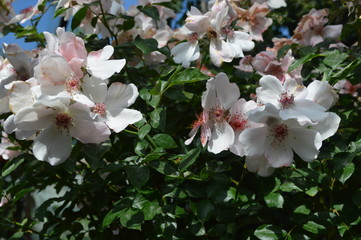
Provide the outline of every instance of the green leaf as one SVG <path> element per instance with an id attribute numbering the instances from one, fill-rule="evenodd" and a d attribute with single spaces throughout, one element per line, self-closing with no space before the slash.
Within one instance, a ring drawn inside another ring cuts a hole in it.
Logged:
<path id="1" fill-rule="evenodd" d="M 342 168 L 337 170 L 335 173 L 335 177 L 342 183 L 344 184 L 346 181 L 347 180 L 351 177 L 355 170 L 355 164 L 351 162 Z"/>
<path id="2" fill-rule="evenodd" d="M 254 234 L 258 239 L 263 240 L 268 240 L 281 239 L 285 237 L 286 233 L 286 231 L 278 228 L 271 225 L 263 225 L 259 227 L 258 227 L 254 233 Z"/>
<path id="3" fill-rule="evenodd" d="M 313 221 L 308 221 L 307 223 L 303 224 L 303 229 L 304 229 L 309 232 L 316 234 L 318 234 L 320 230 L 325 230 L 326 228 L 326 227 L 319 224 Z"/>
<path id="4" fill-rule="evenodd" d="M 305 63 L 312 60 L 314 58 L 320 56 L 317 54 L 309 54 L 311 55 L 307 55 L 297 60 L 291 64 L 288 70 L 288 72 L 289 72 L 295 69 Z"/>
<path id="5" fill-rule="evenodd" d="M 203 221 L 207 221 L 211 216 L 213 213 L 215 209 L 215 208 L 211 201 L 207 200 L 203 200 L 197 203 L 196 204 L 197 214 L 199 218 Z"/>
<path id="6" fill-rule="evenodd" d="M 88 8 L 86 6 L 82 8 L 78 11 L 77 11 L 73 17 L 71 25 L 71 29 L 73 30 L 79 26 L 84 18 L 85 18 Z"/>
<path id="7" fill-rule="evenodd" d="M 163 110 L 159 108 L 157 109 L 156 109 L 150 113 L 150 121 L 151 119 L 150 123 L 153 128 L 157 128 L 159 126 L 160 122 L 160 112 Z"/>
<path id="8" fill-rule="evenodd" d="M 158 43 L 156 39 L 151 38 L 147 39 L 142 39 L 139 35 L 135 38 L 134 42 L 137 48 L 141 50 L 144 54 L 147 54 L 152 52 L 158 50 Z"/>
<path id="9" fill-rule="evenodd" d="M 10 240 L 13 239 L 18 239 L 23 237 L 24 233 L 25 232 L 18 232 L 14 233 L 11 237 Z"/>
<path id="10" fill-rule="evenodd" d="M 282 208 L 283 207 L 284 199 L 281 194 L 272 192 L 271 193 L 264 197 L 264 199 L 268 207 Z"/>
<path id="11" fill-rule="evenodd" d="M 340 53 L 337 49 L 330 54 L 331 55 L 326 56 L 324 60 L 323 61 L 324 63 L 333 69 L 337 68 L 342 62 L 348 58 L 348 54 L 344 53 Z"/>
<path id="12" fill-rule="evenodd" d="M 146 15 L 157 21 L 161 20 L 160 19 L 158 9 L 156 7 L 148 5 L 147 5 L 143 7 L 139 6 L 137 8 Z"/>
<path id="13" fill-rule="evenodd" d="M 147 124 L 144 125 L 139 129 L 138 134 L 138 138 L 142 140 L 150 131 L 151 129 L 151 125 Z"/>
<path id="14" fill-rule="evenodd" d="M 314 187 L 310 187 L 305 193 L 310 196 L 312 197 L 316 195 L 318 192 L 318 186 L 312 186 Z"/>
<path id="15" fill-rule="evenodd" d="M 35 190 L 32 188 L 26 188 L 28 189 L 23 189 L 17 193 L 16 194 L 14 198 L 12 199 L 12 203 L 14 203 L 18 201 L 20 199 L 25 195 L 30 192 L 31 192 Z"/>
<path id="16" fill-rule="evenodd" d="M 26 160 L 23 158 L 15 158 L 14 160 L 7 162 L 3 168 L 2 169 L 2 177 L 4 177 L 8 175 L 24 162 Z"/>
<path id="17" fill-rule="evenodd" d="M 157 144 L 161 147 L 165 149 L 171 149 L 176 148 L 178 147 L 176 143 L 173 138 L 169 135 L 167 134 L 162 133 L 155 135 L 153 138 Z"/>
<path id="18" fill-rule="evenodd" d="M 179 165 L 179 169 L 182 171 L 184 171 L 194 163 L 197 159 L 201 151 L 200 149 L 196 148 L 197 149 L 193 149 L 190 151 L 184 156 L 183 156 L 181 161 Z"/>
<path id="19" fill-rule="evenodd" d="M 300 205 L 302 206 L 298 206 L 294 211 L 294 213 L 303 214 L 307 215 L 310 214 L 311 210 L 310 212 L 310 208 L 309 210 L 305 205 Z"/>
<path id="20" fill-rule="evenodd" d="M 54 14 L 53 19 L 54 19 L 63 13 L 70 8 L 60 8 L 56 10 Z"/>
<path id="21" fill-rule="evenodd" d="M 121 213 L 119 217 L 120 219 L 120 223 L 125 227 L 130 229 L 141 230 L 141 226 L 144 221 L 144 216 L 143 211 L 130 208 L 122 212 L 122 215 Z"/>
<path id="22" fill-rule="evenodd" d="M 126 172 L 129 179 L 130 183 L 137 187 L 141 187 L 143 185 L 148 181 L 150 173 L 148 167 L 146 166 L 130 166 L 126 167 Z"/>
<path id="23" fill-rule="evenodd" d="M 204 81 L 209 79 L 210 77 L 206 75 L 205 75 L 199 70 L 195 68 L 190 68 L 186 69 L 177 74 L 173 79 L 170 84 L 170 86 L 181 84 L 192 83 L 200 81 Z"/>
<path id="24" fill-rule="evenodd" d="M 284 192 L 300 191 L 302 191 L 302 189 L 301 189 L 292 182 L 287 182 L 289 181 L 285 182 L 281 185 L 279 189 Z"/>
<path id="25" fill-rule="evenodd" d="M 159 205 L 158 201 L 154 200 L 153 201 L 149 201 L 146 203 L 144 205 L 142 209 L 144 216 L 144 220 L 153 220 L 156 215 L 161 214 L 162 210 L 162 209 Z"/>

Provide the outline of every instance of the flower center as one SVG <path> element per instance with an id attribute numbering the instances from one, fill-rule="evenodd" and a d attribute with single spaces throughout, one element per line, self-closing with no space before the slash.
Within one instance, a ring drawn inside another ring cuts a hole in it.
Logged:
<path id="1" fill-rule="evenodd" d="M 294 103 L 294 96 L 292 93 L 290 96 L 285 92 L 284 92 L 280 94 L 280 99 L 278 100 L 281 104 L 283 109 L 285 109 L 289 107 L 290 105 Z"/>
<path id="2" fill-rule="evenodd" d="M 213 108 L 210 109 L 208 113 L 209 118 L 212 123 L 220 123 L 218 122 L 228 121 L 229 118 L 228 111 L 226 111 L 220 106 L 218 105 Z"/>
<path id="3" fill-rule="evenodd" d="M 210 28 L 209 27 L 207 34 L 208 32 L 208 36 L 211 40 L 213 38 L 217 38 L 218 36 L 216 31 Z"/>
<path id="4" fill-rule="evenodd" d="M 273 127 L 273 134 L 275 138 L 277 141 L 282 142 L 288 135 L 288 129 L 287 125 L 283 124 L 278 124 Z"/>
<path id="5" fill-rule="evenodd" d="M 226 27 L 225 27 L 222 29 L 224 33 L 225 35 L 226 33 L 227 38 L 234 38 L 234 32 L 232 28 L 228 26 Z"/>
<path id="6" fill-rule="evenodd" d="M 55 118 L 54 121 L 55 127 L 56 125 L 59 130 L 64 129 L 68 131 L 72 125 L 72 119 L 68 113 L 58 113 Z"/>
<path id="7" fill-rule="evenodd" d="M 104 116 L 106 111 L 106 107 L 104 103 L 96 103 L 94 107 L 91 108 L 93 109 L 91 109 L 93 113 L 94 113 Z"/>
<path id="8" fill-rule="evenodd" d="M 81 84 L 79 78 L 75 76 L 72 77 L 68 80 L 67 80 L 65 84 L 66 88 L 67 91 L 69 92 L 78 91 L 80 90 L 80 86 Z"/>
<path id="9" fill-rule="evenodd" d="M 230 121 L 229 123 L 233 130 L 237 131 L 241 131 L 247 128 L 247 120 L 243 118 L 240 114 L 236 114 L 232 116 Z"/>
<path id="10" fill-rule="evenodd" d="M 198 34 L 196 33 L 192 33 L 191 35 L 190 33 L 189 42 L 193 43 L 197 41 L 198 39 Z"/>

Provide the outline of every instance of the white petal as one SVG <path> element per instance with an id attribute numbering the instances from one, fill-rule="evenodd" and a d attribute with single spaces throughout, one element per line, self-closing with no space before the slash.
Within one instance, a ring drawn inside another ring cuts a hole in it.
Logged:
<path id="1" fill-rule="evenodd" d="M 56 111 L 52 109 L 48 108 L 39 107 L 37 108 L 31 107 L 27 107 L 22 109 L 15 115 L 14 122 L 18 129 L 25 130 L 38 130 L 46 128 L 51 125 L 56 113 Z"/>
<path id="2" fill-rule="evenodd" d="M 261 103 L 265 104 L 268 103 L 272 103 L 273 105 L 278 106 L 279 105 L 278 100 L 281 93 L 285 91 L 279 79 L 273 76 L 269 75 L 262 77 L 259 82 L 260 82 L 261 87 L 257 88 L 256 91 L 257 97 Z"/>
<path id="3" fill-rule="evenodd" d="M 280 111 L 280 117 L 284 120 L 292 118 L 297 118 L 299 122 L 308 121 L 317 122 L 323 120 L 327 115 L 324 108 L 320 105 L 310 100 L 306 99 L 296 99 L 293 104 L 289 106 L 289 108 L 284 109 Z"/>
<path id="4" fill-rule="evenodd" d="M 275 142 L 269 145 L 268 145 L 265 152 L 265 156 L 272 167 L 277 168 L 291 165 L 293 161 L 293 152 L 291 148 L 287 143 L 281 142 Z"/>
<path id="5" fill-rule="evenodd" d="M 289 144 L 296 153 L 299 156 L 305 161 L 309 162 L 312 161 L 317 158 L 320 149 L 322 145 L 322 139 L 320 134 L 314 130 L 302 128 L 292 128 L 291 130 L 290 128 Z"/>
<path id="6" fill-rule="evenodd" d="M 221 66 L 223 62 L 230 62 L 234 59 L 235 53 L 229 43 L 226 42 L 220 39 L 212 39 L 211 41 L 209 50 L 212 63 L 217 67 Z"/>
<path id="7" fill-rule="evenodd" d="M 258 175 L 265 177 L 272 175 L 272 174 L 274 171 L 274 169 L 270 164 L 267 159 L 263 156 L 262 156 L 258 158 L 246 158 L 246 163 L 247 169 L 251 172 L 257 172 Z"/>
<path id="8" fill-rule="evenodd" d="M 118 82 L 114 82 L 116 83 L 112 83 L 108 90 L 108 92 L 105 100 L 105 104 L 108 110 L 109 109 L 115 109 L 124 108 L 128 107 L 134 103 L 138 96 L 139 95 L 137 87 L 133 84 L 128 84 L 128 85 Z"/>
<path id="9" fill-rule="evenodd" d="M 52 165 L 57 165 L 63 162 L 70 156 L 71 150 L 71 137 L 65 132 L 59 132 L 59 130 L 54 127 L 50 127 L 42 131 L 36 138 L 33 145 L 33 153 L 35 157 L 39 160 L 48 162 Z"/>
<path id="10" fill-rule="evenodd" d="M 213 153 L 216 154 L 222 152 L 220 151 L 226 150 L 233 144 L 234 138 L 234 132 L 232 128 L 228 123 L 224 122 L 223 123 L 215 124 L 217 125 L 213 128 L 211 137 L 208 144 L 208 151 Z"/>
<path id="11" fill-rule="evenodd" d="M 87 96 L 95 102 L 98 103 L 104 103 L 107 92 L 107 85 L 105 81 L 99 78 L 98 78 L 91 76 L 92 77 L 85 76 L 83 80 L 82 86 L 82 90 L 86 96 Z"/>
<path id="12" fill-rule="evenodd" d="M 141 120 L 142 118 L 142 114 L 138 111 L 132 109 L 128 109 L 124 108 L 126 109 L 117 109 L 116 111 L 112 110 L 112 112 L 108 111 L 107 112 L 107 120 L 106 124 L 114 131 L 118 133 L 119 132 L 123 130 L 130 124 L 132 124 Z"/>
<path id="13" fill-rule="evenodd" d="M 307 88 L 308 92 L 308 93 L 306 98 L 314 101 L 322 106 L 327 110 L 333 106 L 338 99 L 338 95 L 337 94 L 333 88 L 328 82 L 324 81 L 322 81 L 314 80 L 313 82 L 309 84 Z"/>
<path id="14" fill-rule="evenodd" d="M 270 8 L 274 9 L 282 7 L 286 7 L 287 5 L 285 1 L 286 0 L 268 0 L 268 4 Z"/>
<path id="15" fill-rule="evenodd" d="M 230 109 L 234 103 L 240 96 L 240 91 L 238 87 L 235 83 L 230 83 L 228 78 L 226 74 L 222 72 L 218 74 L 217 74 L 215 78 L 215 83 L 217 98 L 219 99 L 220 103 L 224 108 L 225 109 Z"/>
<path id="16" fill-rule="evenodd" d="M 23 81 L 15 81 L 11 88 L 10 92 L 9 93 L 9 106 L 12 112 L 15 113 L 17 112 L 21 109 L 25 107 L 31 107 L 34 101 L 32 92 L 30 90 L 31 85 Z"/>
<path id="17" fill-rule="evenodd" d="M 243 145 L 244 152 L 245 156 L 253 158 L 255 158 L 259 157 L 263 155 L 267 144 L 268 144 L 267 136 L 269 133 L 269 128 L 266 126 L 261 126 L 263 127 L 251 128 L 245 129 L 239 136 L 239 141 L 241 145 Z"/>
<path id="18" fill-rule="evenodd" d="M 122 60 L 114 60 L 100 61 L 90 64 L 90 63 L 87 65 L 87 69 L 92 76 L 102 79 L 106 79 L 112 76 L 115 72 L 119 73 L 125 65 L 126 61 L 125 59 L 120 59 Z"/>
<path id="19" fill-rule="evenodd" d="M 101 122 L 97 122 L 80 119 L 74 119 L 74 122 L 73 120 L 74 125 L 70 130 L 70 135 L 78 139 L 80 142 L 85 143 L 93 143 L 98 144 L 105 141 L 109 139 L 110 131 L 106 124 Z"/>
<path id="20" fill-rule="evenodd" d="M 337 114 L 330 112 L 329 112 L 327 117 L 320 121 L 316 124 L 315 125 L 311 125 L 310 128 L 320 133 L 322 138 L 322 140 L 324 140 L 334 135 L 336 132 L 339 126 L 341 120 L 339 116 Z"/>

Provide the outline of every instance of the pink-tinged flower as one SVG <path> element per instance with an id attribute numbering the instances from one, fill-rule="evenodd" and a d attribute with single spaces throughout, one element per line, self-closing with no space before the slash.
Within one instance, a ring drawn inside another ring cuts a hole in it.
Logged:
<path id="1" fill-rule="evenodd" d="M 228 77 L 223 73 L 218 73 L 215 78 L 208 79 L 207 85 L 207 89 L 202 97 L 202 103 L 203 111 L 194 125 L 192 130 L 189 136 L 191 137 L 184 143 L 190 144 L 200 126 L 201 128 L 201 142 L 204 147 L 208 143 L 208 151 L 216 154 L 224 150 L 226 150 L 234 143 L 234 131 L 229 123 L 229 111 L 240 95 L 238 86 L 234 83 L 230 83 Z"/>
<path id="2" fill-rule="evenodd" d="M 298 82 L 302 84 L 301 71 L 302 66 L 295 69 L 290 72 L 287 71 L 289 67 L 294 60 L 290 50 L 281 60 L 277 59 L 275 52 L 271 51 L 264 51 L 259 53 L 253 58 L 252 63 L 253 68 L 258 71 L 259 74 L 264 75 L 272 75 L 278 78 L 282 82 L 288 79 L 294 79 Z"/>
<path id="3" fill-rule="evenodd" d="M 242 98 L 236 101 L 231 108 L 229 112 L 229 118 L 228 122 L 229 124 L 232 128 L 235 134 L 234 143 L 230 147 L 230 151 L 235 154 L 240 156 L 244 156 L 244 153 L 242 144 L 240 144 L 239 140 L 239 136 L 245 129 L 253 127 L 259 126 L 259 124 L 254 123 L 248 120 L 248 118 L 247 113 L 257 107 L 257 103 L 251 100 L 247 102 L 246 100 Z"/>
<path id="4" fill-rule="evenodd" d="M 267 3 L 267 4 L 271 9 L 275 9 L 283 7 L 286 7 L 287 5 L 285 0 L 253 0 L 250 2 L 254 3 L 256 2 L 260 4 Z"/>
<path id="5" fill-rule="evenodd" d="M 38 1 L 36 4 L 36 5 L 28 7 L 22 10 L 21 11 L 21 12 L 13 17 L 7 24 L 11 24 L 15 23 L 20 22 L 20 25 L 21 24 L 29 20 L 35 15 L 40 13 L 39 9 L 38 11 L 38 6 L 44 2 L 44 0 L 38 0 Z"/>
<path id="6" fill-rule="evenodd" d="M 297 27 L 294 32 L 293 38 L 298 40 L 301 45 L 308 46 L 313 46 L 323 41 L 327 38 L 329 38 L 337 40 L 340 36 L 342 29 L 342 24 L 336 25 L 332 25 L 324 26 L 328 21 L 327 17 L 328 13 L 328 9 L 317 10 L 313 9 L 307 14 L 303 16 Z"/>
<path id="7" fill-rule="evenodd" d="M 339 90 L 339 94 L 349 94 L 353 96 L 353 97 L 357 97 L 359 94 L 359 89 L 361 89 L 361 83 L 356 84 L 354 85 L 350 82 L 347 80 L 339 80 L 334 86 L 334 88 Z"/>
<path id="8" fill-rule="evenodd" d="M 115 60 L 109 60 L 114 51 L 113 47 L 109 45 L 108 45 L 103 48 L 103 49 L 96 51 L 90 52 L 87 58 L 87 61 L 86 70 L 93 76 L 104 80 L 110 77 L 115 73 L 119 73 L 125 65 L 126 61 L 125 59 Z"/>
<path id="9" fill-rule="evenodd" d="M 262 33 L 268 29 L 268 27 L 273 23 L 272 19 L 268 18 L 266 18 L 266 16 L 270 11 L 266 4 L 264 4 L 254 3 L 251 7 L 250 9 L 246 10 L 241 8 L 237 8 L 236 10 L 238 15 L 239 20 L 237 22 L 237 26 L 241 27 L 242 28 L 247 32 L 250 34 L 251 38 L 252 39 L 256 41 L 263 41 Z"/>
<path id="10" fill-rule="evenodd" d="M 281 119 L 285 120 L 293 118 L 297 119 L 300 122 L 310 122 L 315 123 L 320 121 L 327 117 L 326 109 L 314 101 L 309 99 L 306 99 L 307 95 L 307 89 L 303 85 L 299 85 L 295 80 L 292 79 L 286 80 L 283 85 L 278 79 L 273 76 L 268 75 L 261 78 L 260 81 L 260 87 L 256 89 L 256 92 L 259 102 L 263 104 L 271 103 L 278 109 L 280 110 L 279 115 Z"/>
<path id="11" fill-rule="evenodd" d="M 197 34 L 192 34 L 189 42 L 184 42 L 180 43 L 172 48 L 170 53 L 174 56 L 173 59 L 175 63 L 182 64 L 183 67 L 186 68 L 190 67 L 190 63 L 195 60 L 197 60 L 200 56 L 200 52 L 197 38 Z"/>
<path id="12" fill-rule="evenodd" d="M 247 72 L 251 72 L 255 71 L 253 69 L 252 63 L 253 57 L 250 55 L 246 55 L 248 56 L 245 56 L 240 60 L 239 65 L 233 66 L 237 69 Z"/>
<path id="13" fill-rule="evenodd" d="M 211 24 L 210 13 L 205 15 L 202 14 L 197 8 L 192 6 L 190 10 L 187 14 L 187 17 L 185 21 L 186 22 L 185 25 L 189 30 L 196 33 L 200 36 L 203 36 L 208 30 L 211 26 Z"/>
<path id="14" fill-rule="evenodd" d="M 293 151 L 302 159 L 305 161 L 310 162 L 317 158 L 319 150 L 322 145 L 322 139 L 320 134 L 316 131 L 300 125 L 296 119 L 281 120 L 280 115 L 280 110 L 270 103 L 249 112 L 248 116 L 251 121 L 258 123 L 263 123 L 264 125 L 260 127 L 248 128 L 243 131 L 239 136 L 239 140 L 243 147 L 247 163 L 254 160 L 259 161 L 255 164 L 260 169 L 268 169 L 269 165 L 273 168 L 277 168 L 291 165 L 293 161 Z M 265 157 L 268 163 L 263 163 L 264 166 L 261 167 L 263 157 Z"/>
<path id="15" fill-rule="evenodd" d="M 338 100 L 338 96 L 334 89 L 328 82 L 324 81 L 315 80 L 307 86 L 307 89 L 308 93 L 306 97 L 308 99 L 312 100 L 317 103 L 323 107 L 327 110 L 331 108 Z"/>
<path id="16" fill-rule="evenodd" d="M 54 101 L 51 106 L 47 106 L 29 107 L 21 109 L 15 116 L 14 123 L 21 130 L 41 130 L 39 134 L 36 137 L 33 144 L 33 155 L 39 160 L 48 162 L 52 165 L 57 165 L 65 161 L 70 156 L 72 143 L 72 136 L 83 143 L 93 143 L 98 144 L 107 140 L 110 134 L 110 131 L 106 124 L 101 122 L 96 122 L 92 117 L 88 107 L 80 103 L 76 103 L 69 105 L 64 104 L 60 101 L 56 103 Z"/>
<path id="17" fill-rule="evenodd" d="M 138 110 L 128 109 L 135 101 L 139 94 L 136 86 L 132 84 L 127 85 L 119 82 L 112 83 L 107 90 L 107 86 L 103 80 L 92 77 L 84 79 L 83 90 L 86 95 L 95 103 L 91 107 L 91 111 L 99 121 L 104 122 L 108 125 L 108 127 L 117 133 L 125 129 L 128 125 L 139 121 L 142 119 L 142 115 Z"/>

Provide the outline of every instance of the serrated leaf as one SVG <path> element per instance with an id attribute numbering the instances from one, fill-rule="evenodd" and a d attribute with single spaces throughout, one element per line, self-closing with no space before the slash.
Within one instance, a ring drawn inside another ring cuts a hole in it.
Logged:
<path id="1" fill-rule="evenodd" d="M 8 175 L 12 172 L 24 162 L 26 160 L 23 158 L 15 158 L 14 160 L 7 162 L 3 168 L 2 167 L 2 172 L 1 176 L 4 177 Z"/>
<path id="2" fill-rule="evenodd" d="M 161 133 L 154 136 L 153 137 L 153 138 L 157 144 L 161 147 L 165 149 L 171 149 L 176 148 L 178 147 L 176 143 L 172 137 L 167 134 Z"/>
<path id="3" fill-rule="evenodd" d="M 72 17 L 71 29 L 73 30 L 79 26 L 84 18 L 85 18 L 88 8 L 89 7 L 84 7 L 82 8 L 74 14 L 73 19 Z"/>
<path id="4" fill-rule="evenodd" d="M 139 35 L 135 38 L 134 43 L 138 49 L 139 49 L 145 54 L 151 53 L 152 52 L 158 50 L 158 43 L 156 39 L 151 38 L 147 39 L 142 39 Z"/>
<path id="5" fill-rule="evenodd" d="M 283 207 L 284 199 L 281 194 L 273 192 L 264 197 L 264 199 L 268 207 L 282 208 Z"/>
<path id="6" fill-rule="evenodd" d="M 278 228 L 271 225 L 263 225 L 259 227 L 258 227 L 254 233 L 254 234 L 258 239 L 263 240 L 267 240 L 282 239 L 286 235 L 286 231 Z"/>

